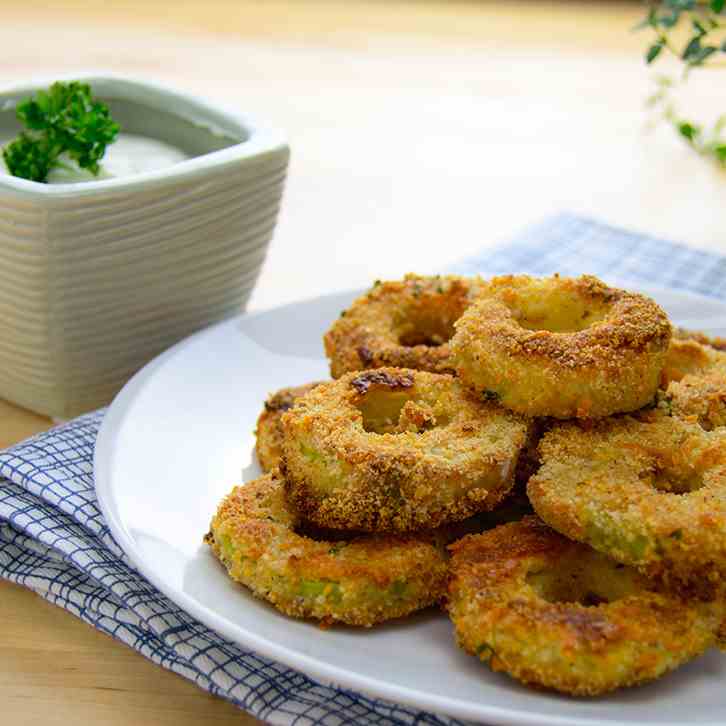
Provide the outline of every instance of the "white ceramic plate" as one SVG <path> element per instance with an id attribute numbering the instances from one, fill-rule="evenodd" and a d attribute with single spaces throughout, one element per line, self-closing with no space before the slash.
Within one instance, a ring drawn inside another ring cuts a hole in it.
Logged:
<path id="1" fill-rule="evenodd" d="M 139 569 L 158 588 L 189 613 L 232 640 L 320 679 L 425 709 L 494 724 L 578 725 L 709 724 L 722 726 L 726 721 L 726 658 L 713 652 L 655 683 L 593 700 L 578 700 L 524 688 L 505 675 L 495 674 L 455 646 L 449 620 L 434 610 L 397 623 L 367 630 L 339 627 L 323 630 L 311 623 L 288 619 L 229 580 L 201 540 L 219 500 L 242 478 L 249 481 L 260 473 L 253 451 L 255 422 L 267 394 L 281 387 L 328 377 L 320 336 L 352 298 L 352 293 L 321 298 L 232 320 L 203 331 L 169 350 L 137 374 L 117 397 L 105 419 L 96 446 L 95 469 L 98 498 L 114 537 Z M 726 305 L 709 299 L 661 290 L 650 291 L 678 323 L 688 321 L 716 334 L 726 335 Z"/>

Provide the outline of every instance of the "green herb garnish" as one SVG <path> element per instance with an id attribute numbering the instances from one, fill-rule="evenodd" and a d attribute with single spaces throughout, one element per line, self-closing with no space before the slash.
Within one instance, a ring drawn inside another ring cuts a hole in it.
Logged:
<path id="1" fill-rule="evenodd" d="M 726 21 L 726 0 L 656 0 L 650 3 L 649 12 L 638 28 L 650 28 L 655 37 L 645 53 L 645 61 L 650 65 L 666 53 L 681 59 L 684 65 L 683 82 L 687 80 L 689 72 L 712 61 L 726 52 Z M 670 79 L 661 77 L 658 81 L 658 89 L 648 100 L 649 105 L 659 111 L 661 116 L 689 146 L 699 153 L 716 161 L 726 167 L 726 139 L 723 134 L 726 124 L 726 116 L 722 116 L 710 128 L 682 117 L 671 98 L 676 83 Z"/>
<path id="2" fill-rule="evenodd" d="M 92 98 L 90 85 L 79 82 L 55 82 L 48 91 L 39 91 L 36 96 L 19 104 L 16 110 L 16 117 L 28 128 L 3 150 L 3 158 L 10 173 L 15 176 L 38 182 L 46 182 L 51 169 L 66 166 L 58 158 L 65 153 L 82 168 L 97 176 L 99 172 L 99 161 L 103 158 L 107 146 L 115 140 L 120 128 L 112 119 L 108 108 L 105 104 Z"/>

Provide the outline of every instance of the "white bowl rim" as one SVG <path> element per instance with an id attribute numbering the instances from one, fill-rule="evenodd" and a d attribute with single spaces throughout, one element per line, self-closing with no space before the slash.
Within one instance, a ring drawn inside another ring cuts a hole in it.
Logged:
<path id="1" fill-rule="evenodd" d="M 201 128 L 214 129 L 215 116 L 235 128 L 246 137 L 243 141 L 224 148 L 184 160 L 164 169 L 140 173 L 118 178 L 79 183 L 49 184 L 35 182 L 10 175 L 0 174 L 0 193 L 9 192 L 36 199 L 62 199 L 92 196 L 121 191 L 132 191 L 174 181 L 192 179 L 196 176 L 206 176 L 210 169 L 238 164 L 242 161 L 281 153 L 286 157 L 290 150 L 287 141 L 281 130 L 260 124 L 254 117 L 167 84 L 113 72 L 84 72 L 52 76 L 35 76 L 20 82 L 0 85 L 0 109 L 9 97 L 24 94 L 30 95 L 49 86 L 54 82 L 76 80 L 114 90 L 120 97 L 142 103 L 146 100 L 151 108 L 154 100 L 176 105 L 173 112 L 181 118 L 196 122 Z"/>

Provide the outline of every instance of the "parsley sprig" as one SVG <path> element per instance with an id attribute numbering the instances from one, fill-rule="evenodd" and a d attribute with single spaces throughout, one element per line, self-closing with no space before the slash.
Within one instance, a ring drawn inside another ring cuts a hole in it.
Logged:
<path id="1" fill-rule="evenodd" d="M 16 109 L 16 116 L 27 128 L 11 143 L 3 149 L 3 157 L 10 174 L 37 182 L 46 182 L 49 172 L 54 168 L 65 166 L 59 158 L 65 153 L 81 167 L 98 176 L 100 168 L 99 161 L 103 158 L 107 146 L 114 141 L 120 129 L 119 125 L 111 118 L 109 109 L 104 103 L 92 98 L 90 85 L 75 81 L 68 83 L 56 82 L 46 91 L 39 91 L 34 97 L 19 104 Z"/>
<path id="2" fill-rule="evenodd" d="M 644 55 L 646 62 L 650 65 L 665 54 L 677 57 L 685 64 L 683 83 L 692 70 L 707 63 L 713 63 L 718 56 L 726 53 L 726 0 L 652 0 L 647 16 L 637 28 L 650 28 L 656 36 Z M 649 105 L 660 110 L 661 115 L 694 150 L 726 167 L 726 139 L 723 135 L 726 125 L 726 116 L 721 116 L 710 128 L 689 120 L 679 113 L 672 99 L 672 92 L 675 84 L 671 79 L 660 77 L 656 92 L 649 98 Z"/>

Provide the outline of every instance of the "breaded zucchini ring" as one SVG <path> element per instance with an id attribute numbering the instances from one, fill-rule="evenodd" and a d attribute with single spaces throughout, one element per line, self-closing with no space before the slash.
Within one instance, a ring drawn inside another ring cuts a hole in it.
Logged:
<path id="1" fill-rule="evenodd" d="M 386 620 L 406 615 L 437 602 L 444 595 L 447 572 L 445 551 L 423 538 L 378 537 L 366 536 L 346 541 L 318 541 L 296 533 L 299 517 L 286 501 L 283 482 L 277 475 L 267 474 L 252 482 L 237 487 L 223 500 L 211 522 L 210 530 L 205 539 L 227 570 L 231 578 L 247 586 L 256 596 L 266 600 L 287 615 L 368 627 Z"/>
<path id="2" fill-rule="evenodd" d="M 661 404 L 675 417 L 695 419 L 704 429 L 709 430 L 726 425 L 726 353 L 691 340 L 686 341 L 674 340 L 670 345 L 662 378 L 662 384 L 666 390 Z"/>
<path id="3" fill-rule="evenodd" d="M 699 343 L 722 351 L 726 351 L 726 338 L 709 336 L 701 332 L 683 328 L 674 328 L 673 337 L 679 340 L 691 340 Z"/>
<path id="4" fill-rule="evenodd" d="M 512 488 L 518 457 L 528 433 L 529 422 L 495 405 L 471 398 L 455 377 L 406 369 L 384 368 L 349 374 L 311 391 L 281 418 L 284 431 L 282 468 L 291 498 L 304 517 L 321 526 L 332 528 L 403 532 L 435 527 L 495 508 Z"/>
<path id="5" fill-rule="evenodd" d="M 536 448 L 539 437 L 530 435 L 520 457 L 515 476 L 517 487 L 494 511 L 481 513 L 460 521 L 434 529 L 416 532 L 422 537 L 443 547 L 467 534 L 478 533 L 502 523 L 520 519 L 533 511 L 527 498 L 524 486 L 538 459 Z M 307 392 L 322 383 L 317 382 L 293 388 L 284 388 L 269 397 L 259 418 L 256 433 L 258 458 L 265 473 L 280 467 L 282 433 L 280 422 L 282 414 Z M 350 530 L 332 530 L 318 527 L 302 521 L 298 533 L 310 534 L 314 539 L 334 539 L 358 537 L 363 533 Z"/>
<path id="6" fill-rule="evenodd" d="M 625 416 L 597 422 L 581 427 L 576 423 L 561 423 L 545 434 L 540 445 L 543 466 L 530 480 L 527 489 L 530 500 L 537 514 L 552 527 L 567 536 L 585 543 L 623 563 L 638 567 L 648 575 L 662 577 L 674 584 L 693 585 L 710 597 L 710 591 L 726 574 L 726 428 L 707 433 L 694 422 L 669 417 L 658 411 L 649 411 L 637 417 Z"/>
<path id="7" fill-rule="evenodd" d="M 672 382 L 681 380 L 686 376 L 693 374 L 700 374 L 709 369 L 719 357 L 718 353 L 710 347 L 693 340 L 684 340 L 673 338 L 670 343 L 666 354 L 660 385 L 665 391 Z"/>
<path id="8" fill-rule="evenodd" d="M 596 418 L 640 408 L 654 400 L 672 329 L 665 312 L 653 301 L 644 296 L 609 287 L 594 277 L 564 278 L 557 276 L 539 279 L 523 275 L 494 277 L 455 325 L 456 332 L 450 343 L 455 368 L 465 383 L 481 394 L 497 397 L 506 408 L 531 416 L 551 416 L 557 418 Z"/>
<path id="9" fill-rule="evenodd" d="M 726 426 L 726 368 L 708 370 L 702 375 L 684 377 L 680 382 L 671 384 L 667 390 L 665 397 L 670 406 L 672 416 L 694 418 L 706 431 Z"/>
<path id="10" fill-rule="evenodd" d="M 482 279 L 451 276 L 424 277 L 410 274 L 401 281 L 377 282 L 372 289 L 353 303 L 333 325 L 324 337 L 325 350 L 330 362 L 332 377 L 337 378 L 347 372 L 388 366 L 440 372 L 453 372 L 449 357 L 448 342 L 454 331 L 454 323 L 468 306 L 482 283 Z"/>
<path id="11" fill-rule="evenodd" d="M 533 516 L 516 523 L 503 525 L 484 534 L 469 536 L 450 546 L 452 553 L 448 608 L 460 647 L 488 664 L 495 671 L 502 671 L 527 684 L 535 684 L 578 696 L 591 696 L 658 678 L 717 644 L 717 634 L 724 612 L 723 604 L 686 600 L 658 589 L 633 569 L 618 564 L 586 546 L 565 539 Z"/>
<path id="12" fill-rule="evenodd" d="M 258 418 L 255 432 L 257 457 L 263 472 L 268 472 L 280 465 L 282 431 L 280 425 L 280 419 L 283 413 L 288 410 L 294 405 L 295 401 L 320 384 L 320 381 L 294 387 L 284 388 L 269 396 L 264 405 L 264 409 Z"/>

